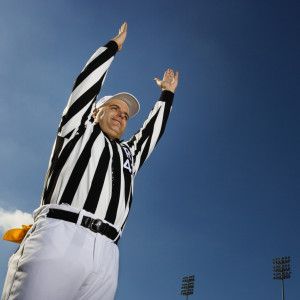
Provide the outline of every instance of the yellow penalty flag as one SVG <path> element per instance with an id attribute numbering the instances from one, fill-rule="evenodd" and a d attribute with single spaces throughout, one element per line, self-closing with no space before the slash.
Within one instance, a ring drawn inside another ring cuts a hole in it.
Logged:
<path id="1" fill-rule="evenodd" d="M 4 234 L 3 239 L 4 240 L 5 240 L 17 243 L 21 243 L 23 239 L 29 230 L 32 226 L 32 224 L 27 226 L 26 225 L 22 225 L 22 229 L 20 228 L 13 229 L 9 230 Z"/>

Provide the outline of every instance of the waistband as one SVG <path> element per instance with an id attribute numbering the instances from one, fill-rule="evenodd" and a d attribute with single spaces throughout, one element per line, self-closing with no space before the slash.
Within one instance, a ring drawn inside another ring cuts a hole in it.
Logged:
<path id="1" fill-rule="evenodd" d="M 35 221 L 44 216 L 45 217 L 52 218 L 74 223 L 82 226 L 94 232 L 105 236 L 112 240 L 116 245 L 120 238 L 120 232 L 113 226 L 109 223 L 102 220 L 96 216 L 82 209 L 75 208 L 68 205 L 63 205 L 51 204 L 49 205 L 45 205 L 40 207 L 34 211 L 34 219 Z"/>

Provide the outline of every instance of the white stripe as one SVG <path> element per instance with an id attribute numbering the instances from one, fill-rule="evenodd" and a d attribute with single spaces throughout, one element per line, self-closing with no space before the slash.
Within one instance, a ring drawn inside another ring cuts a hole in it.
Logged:
<path id="1" fill-rule="evenodd" d="M 65 109 L 64 110 L 63 115 L 65 115 L 72 104 L 81 96 L 92 86 L 100 79 L 109 67 L 112 61 L 113 61 L 113 57 L 110 59 L 98 68 L 91 73 L 85 80 L 80 83 L 72 93 L 70 96 L 68 103 Z"/>
<path id="2" fill-rule="evenodd" d="M 124 214 L 125 206 L 125 188 L 124 169 L 123 167 L 124 163 L 123 155 L 122 150 L 120 146 L 117 146 L 120 160 L 121 173 L 120 194 L 117 212 L 116 217 L 115 224 L 118 224 L 118 227 L 121 227 Z"/>

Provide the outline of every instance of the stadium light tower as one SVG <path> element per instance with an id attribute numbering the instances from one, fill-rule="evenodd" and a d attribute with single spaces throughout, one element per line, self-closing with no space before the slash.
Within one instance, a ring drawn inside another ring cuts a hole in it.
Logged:
<path id="1" fill-rule="evenodd" d="M 291 274 L 290 267 L 290 256 L 287 257 L 275 258 L 272 263 L 273 265 L 273 279 L 281 279 L 282 283 L 282 299 L 284 300 L 284 279 L 286 279 L 290 278 Z"/>
<path id="2" fill-rule="evenodd" d="M 194 284 L 195 276 L 193 275 L 191 276 L 183 277 L 182 281 L 181 294 L 182 295 L 186 295 L 186 300 L 188 299 L 188 296 L 193 294 L 194 290 Z"/>

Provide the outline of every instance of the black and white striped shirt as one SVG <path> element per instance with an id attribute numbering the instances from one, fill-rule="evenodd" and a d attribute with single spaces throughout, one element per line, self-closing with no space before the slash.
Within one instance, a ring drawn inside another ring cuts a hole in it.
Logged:
<path id="1" fill-rule="evenodd" d="M 132 201 L 133 185 L 134 178 L 137 172 L 151 153 L 164 131 L 171 107 L 174 94 L 168 91 L 163 91 L 159 100 L 155 105 L 141 129 L 127 142 L 111 141 L 108 137 L 94 121 L 92 114 L 95 107 L 95 102 L 107 73 L 109 67 L 117 51 L 117 45 L 114 41 L 110 41 L 104 47 L 100 47 L 89 60 L 76 80 L 70 97 L 67 106 L 64 111 L 53 148 L 46 177 L 41 201 L 41 205 L 65 203 L 92 213 L 112 224 L 118 231 L 122 231 L 126 222 Z"/>

